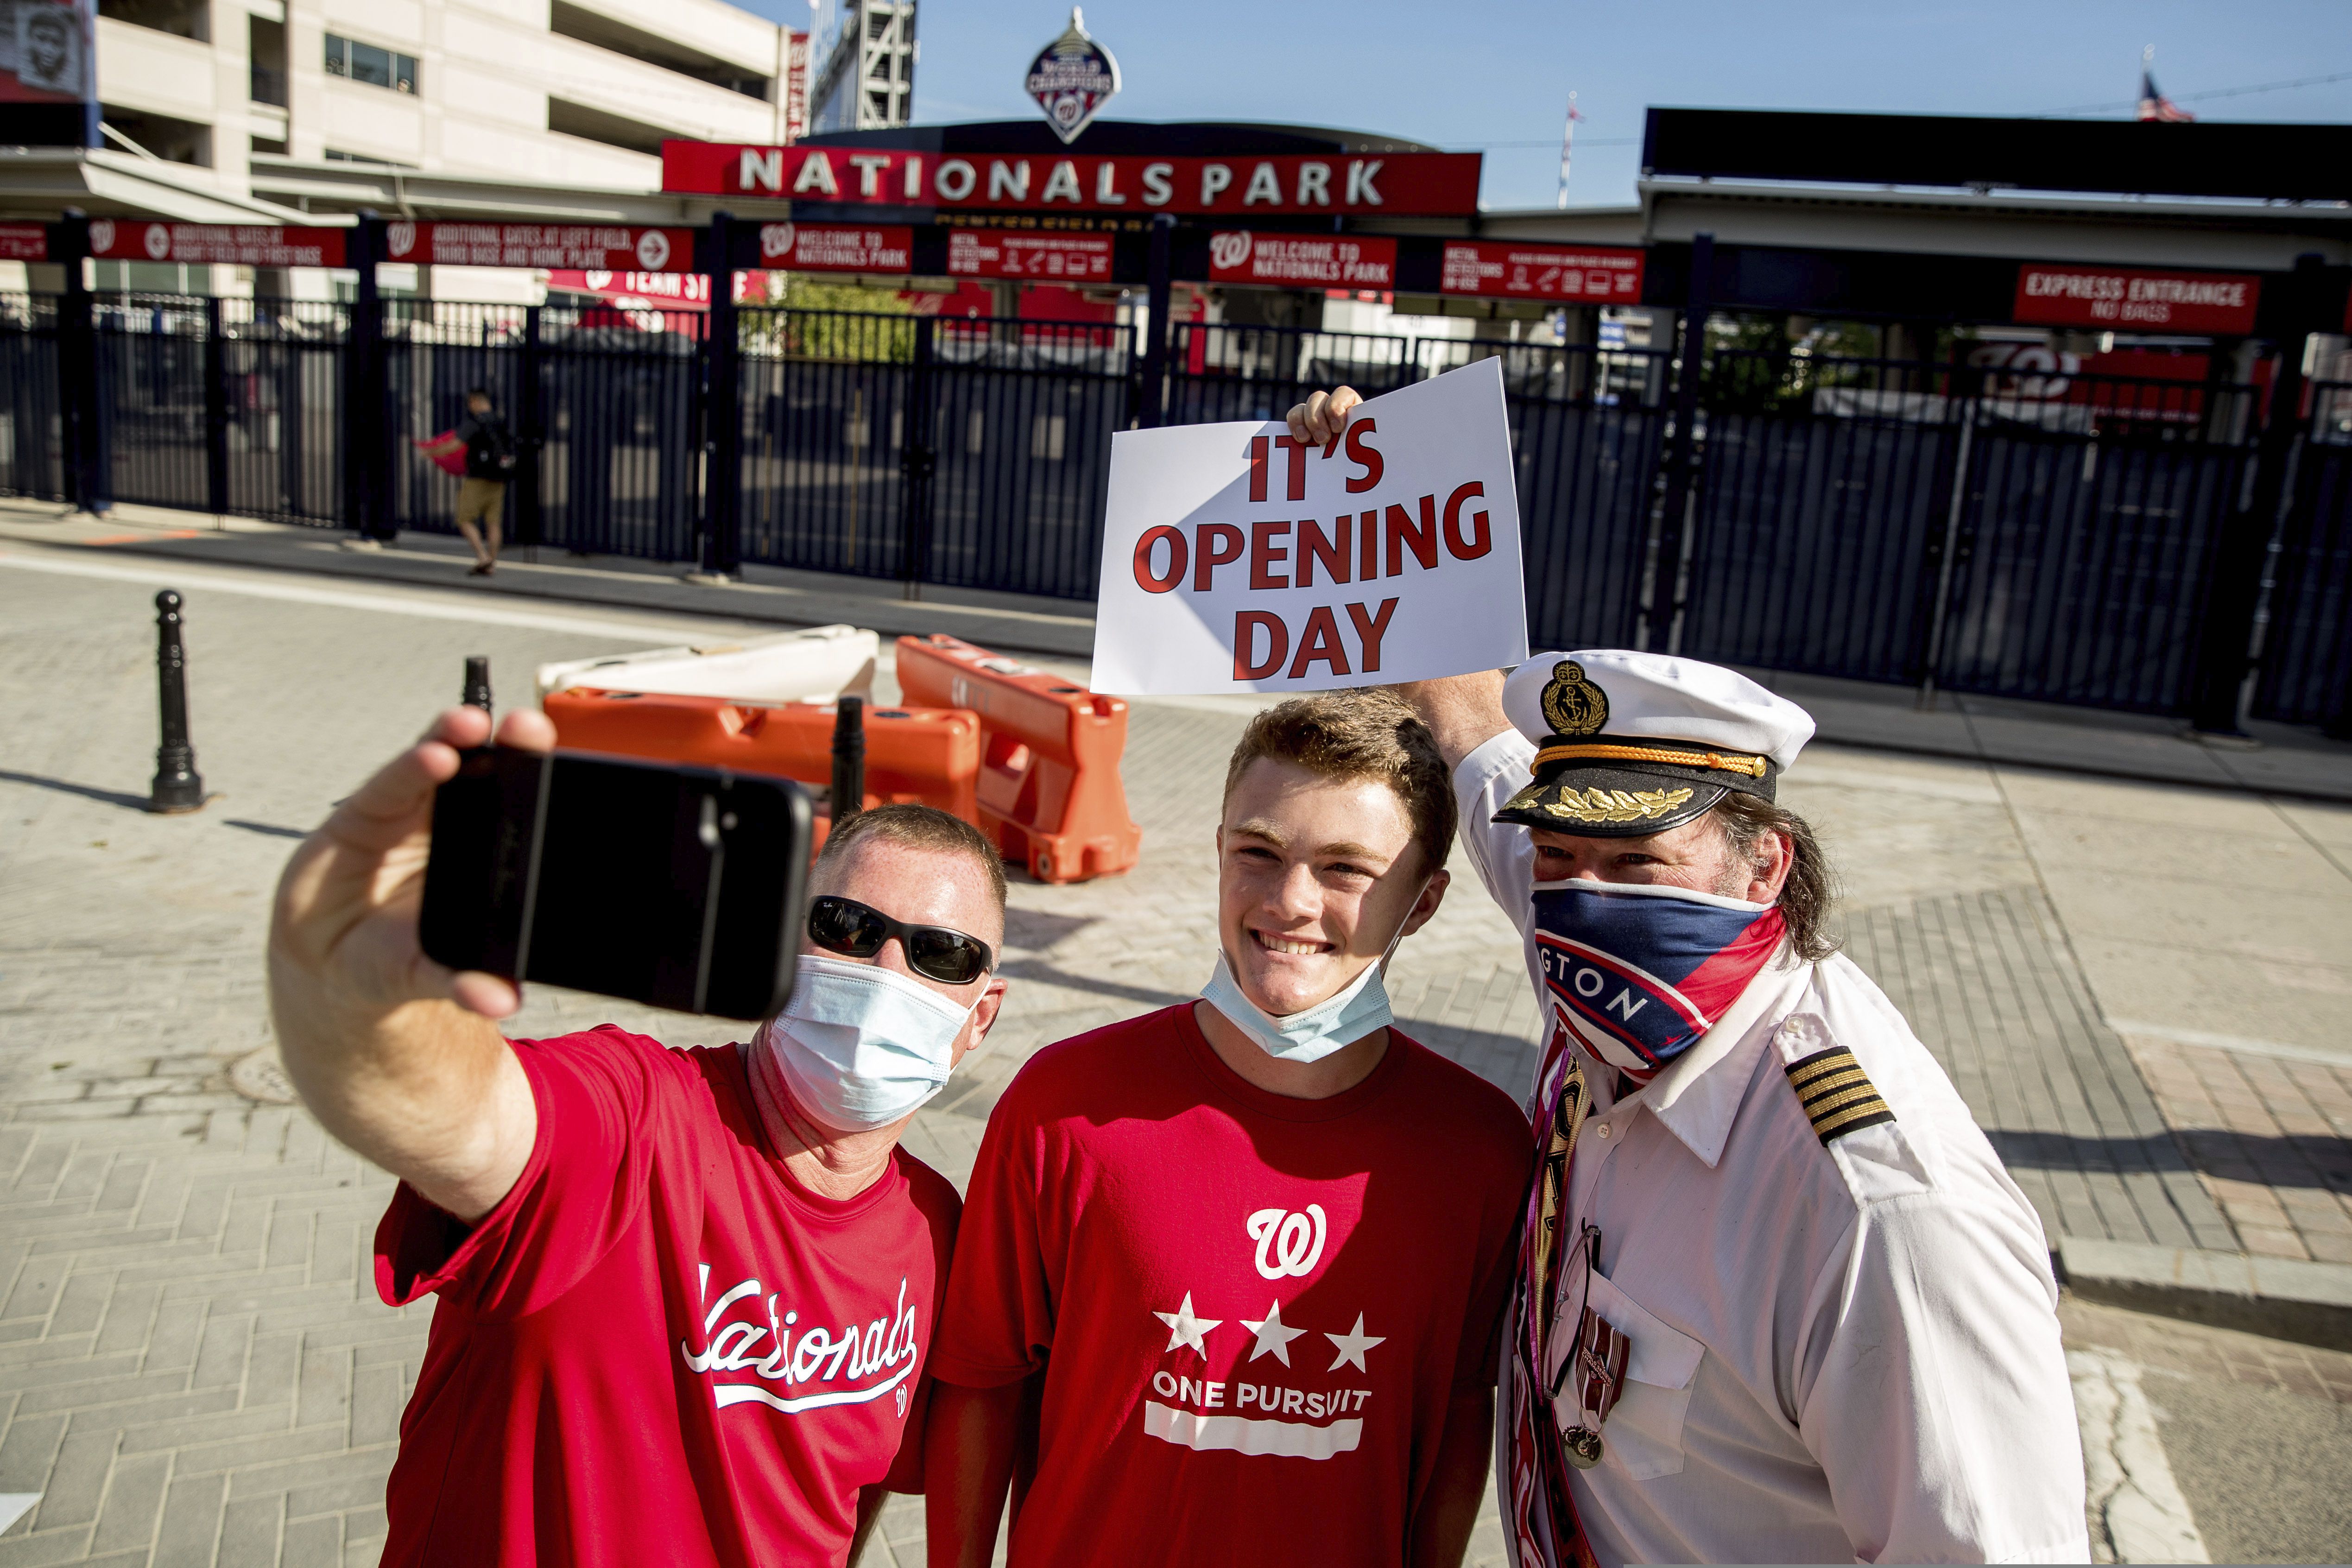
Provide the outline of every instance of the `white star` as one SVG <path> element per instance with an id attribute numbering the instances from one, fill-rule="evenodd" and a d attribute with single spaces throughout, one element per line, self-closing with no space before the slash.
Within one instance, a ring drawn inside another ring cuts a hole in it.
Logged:
<path id="1" fill-rule="evenodd" d="M 1178 1311 L 1172 1313 L 1154 1310 L 1152 1314 L 1170 1328 L 1171 1336 L 1163 1354 L 1188 1345 L 1205 1359 L 1205 1333 L 1221 1324 L 1223 1320 L 1207 1320 L 1195 1317 L 1192 1298 L 1188 1290 Z"/>
<path id="2" fill-rule="evenodd" d="M 1363 1315 L 1360 1312 L 1352 1330 L 1345 1335 L 1323 1333 L 1338 1349 L 1338 1355 L 1328 1370 L 1335 1371 L 1352 1362 L 1360 1371 L 1369 1372 L 1364 1360 L 1364 1352 L 1384 1342 L 1384 1337 L 1369 1336 L 1364 1333 Z"/>
<path id="3" fill-rule="evenodd" d="M 1266 1318 L 1258 1321 L 1242 1321 L 1243 1326 L 1254 1331 L 1256 1337 L 1249 1360 L 1253 1361 L 1270 1352 L 1286 1366 L 1291 1365 L 1287 1346 L 1289 1341 L 1301 1336 L 1307 1331 L 1286 1328 L 1280 1320 L 1278 1299 L 1270 1308 Z"/>

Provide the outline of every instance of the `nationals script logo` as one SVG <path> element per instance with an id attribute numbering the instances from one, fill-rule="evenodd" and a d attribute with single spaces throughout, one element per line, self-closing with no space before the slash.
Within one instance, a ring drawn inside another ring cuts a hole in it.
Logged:
<path id="1" fill-rule="evenodd" d="M 888 1315 L 835 1328 L 813 1322 L 803 1325 L 796 1310 L 780 1307 L 780 1293 L 765 1292 L 759 1279 L 745 1279 L 710 1300 L 709 1264 L 698 1268 L 699 1300 L 704 1304 L 704 1347 L 698 1353 L 683 1339 L 677 1347 L 687 1368 L 699 1375 L 751 1372 L 765 1382 L 782 1385 L 781 1394 L 755 1382 L 715 1382 L 711 1392 L 719 1409 L 753 1402 L 790 1415 L 835 1405 L 866 1403 L 895 1393 L 898 1415 L 907 1412 L 907 1383 L 919 1356 L 916 1307 L 906 1302 L 907 1283 L 902 1278 L 897 1305 Z"/>
<path id="2" fill-rule="evenodd" d="M 1304 1213 L 1288 1212 L 1279 1208 L 1265 1208 L 1250 1215 L 1246 1222 L 1247 1234 L 1257 1242 L 1254 1266 L 1261 1277 L 1269 1279 L 1307 1276 L 1319 1261 L 1327 1237 L 1327 1216 L 1320 1205 L 1309 1204 Z"/>
<path id="3" fill-rule="evenodd" d="M 1213 266 L 1221 270 L 1228 270 L 1241 267 L 1248 259 L 1253 248 L 1253 235 L 1245 231 L 1225 231 L 1213 234 L 1211 240 Z"/>

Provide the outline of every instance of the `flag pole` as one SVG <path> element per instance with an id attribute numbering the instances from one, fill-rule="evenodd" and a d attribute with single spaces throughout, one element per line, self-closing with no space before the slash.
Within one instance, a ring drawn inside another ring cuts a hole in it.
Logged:
<path id="1" fill-rule="evenodd" d="M 1576 106 L 1578 93 L 1572 89 L 1568 96 L 1568 105 L 1564 127 L 1556 207 L 1564 210 L 1568 204 L 1568 186 L 1570 178 L 1573 125 L 1580 117 Z"/>

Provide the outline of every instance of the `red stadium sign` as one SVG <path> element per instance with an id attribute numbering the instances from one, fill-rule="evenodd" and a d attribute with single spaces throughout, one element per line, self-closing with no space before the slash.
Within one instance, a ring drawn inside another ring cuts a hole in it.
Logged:
<path id="1" fill-rule="evenodd" d="M 759 234 L 761 267 L 769 269 L 865 273 L 908 273 L 911 266 L 912 229 L 905 226 L 873 226 L 784 223 L 761 225 Z"/>
<path id="2" fill-rule="evenodd" d="M 44 225 L 0 224 L 0 259 L 25 262 L 41 262 L 48 258 L 47 228 Z"/>
<path id="3" fill-rule="evenodd" d="M 590 225 L 538 225 L 397 221 L 386 225 L 385 260 L 435 265 L 663 273 L 694 271 L 694 231 L 687 228 Z"/>
<path id="4" fill-rule="evenodd" d="M 1642 294 L 1646 253 L 1638 248 L 1567 248 L 1507 241 L 1447 241 L 1444 247 L 1440 287 L 1446 294 L 1594 303 L 1638 303 Z"/>
<path id="5" fill-rule="evenodd" d="M 2161 331 L 2237 336 L 2253 332 L 2261 280 L 2254 275 L 2167 272 L 2028 263 L 2020 267 L 2013 314 L 2017 322 L 2109 330 Z"/>
<path id="6" fill-rule="evenodd" d="M 1392 289 L 1398 246 L 1391 238 L 1225 231 L 1211 236 L 1211 281 L 1279 286 Z"/>
<path id="7" fill-rule="evenodd" d="M 1138 214 L 1464 216 L 1475 213 L 1481 161 L 1479 154 L 1424 153 L 1259 157 L 1038 156 L 940 153 L 887 148 L 753 145 L 669 140 L 662 143 L 665 192 L 748 196 L 814 203 L 939 208 Z"/>
<path id="8" fill-rule="evenodd" d="M 218 264 L 276 267 L 340 267 L 344 265 L 347 228 L 218 226 L 97 218 L 89 224 L 90 255 L 102 259 L 193 264 Z"/>
<path id="9" fill-rule="evenodd" d="M 1108 283 L 1112 276 L 1113 241 L 1108 236 L 1044 234 L 994 230 L 954 229 L 948 236 L 948 272 L 954 276 L 1033 279 L 1070 284 Z"/>

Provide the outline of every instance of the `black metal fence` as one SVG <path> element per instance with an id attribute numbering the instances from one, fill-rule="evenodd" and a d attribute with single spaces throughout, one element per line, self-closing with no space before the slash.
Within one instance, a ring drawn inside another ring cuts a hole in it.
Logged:
<path id="1" fill-rule="evenodd" d="M 2342 728 L 2352 664 L 2352 384 L 2313 387 L 2279 518 L 2247 519 L 2265 393 L 2216 375 L 2187 382 L 2013 369 L 1996 353 L 1935 363 L 1718 348 L 1687 381 L 1671 353 L 1179 322 L 1171 332 L 1163 403 L 1171 422 L 1277 417 L 1308 390 L 1344 382 L 1371 395 L 1491 355 L 1501 358 L 1517 469 L 1531 639 L 1541 647 L 1641 646 L 1751 667 L 2160 713 L 2187 712 L 2207 637 L 2217 552 L 2248 525 L 2273 532 L 2252 709 L 2263 717 Z M 371 336 L 382 387 L 354 389 L 362 323 L 341 304 L 107 295 L 89 316 L 105 464 L 96 481 L 121 500 L 331 525 L 350 518 L 349 414 L 381 405 L 388 514 L 401 528 L 448 531 L 458 486 L 417 448 L 457 424 L 468 388 L 486 387 L 519 437 L 506 524 L 520 542 L 682 563 L 705 553 L 714 454 L 734 418 L 736 556 L 767 565 L 1087 600 L 1096 592 L 1110 438 L 1145 407 L 1141 350 L 1123 326 L 740 309 L 733 355 L 715 353 L 706 313 L 591 302 L 531 308 L 388 300 Z M 0 492 L 49 498 L 73 494 L 60 380 L 75 338 L 53 298 L 0 298 Z"/>
<path id="2" fill-rule="evenodd" d="M 2313 386 L 2311 439 L 2300 450 L 2285 521 L 2274 547 L 2253 710 L 2258 715 L 2291 722 L 2323 724 L 2341 734 L 2352 717 L 2352 384 L 2321 384 Z"/>
<path id="3" fill-rule="evenodd" d="M 67 494 L 60 395 L 57 300 L 50 296 L 0 296 L 0 494 L 48 500 L 64 500 Z"/>

